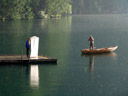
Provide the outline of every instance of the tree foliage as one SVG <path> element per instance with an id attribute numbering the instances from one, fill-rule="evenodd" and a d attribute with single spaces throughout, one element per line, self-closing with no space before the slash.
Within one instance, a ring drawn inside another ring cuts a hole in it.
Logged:
<path id="1" fill-rule="evenodd" d="M 0 14 L 1 12 L 0 16 L 1 18 L 12 19 L 23 19 L 33 17 L 33 12 L 31 10 L 33 9 L 30 7 L 31 1 L 29 0 L 1 0 L 0 3 Z"/>
<path id="2" fill-rule="evenodd" d="M 0 0 L 0 19 L 23 19 L 32 18 L 38 16 L 38 13 L 41 11 L 46 12 L 44 13 L 50 15 L 48 16 L 52 15 L 55 15 L 60 14 L 58 15 L 65 14 L 66 14 L 70 12 L 71 14 L 71 9 L 70 0 Z"/>
<path id="3" fill-rule="evenodd" d="M 46 11 L 49 15 L 58 15 L 65 14 L 69 14 L 72 12 L 68 10 L 71 10 L 70 0 L 47 0 L 46 3 L 47 8 Z"/>

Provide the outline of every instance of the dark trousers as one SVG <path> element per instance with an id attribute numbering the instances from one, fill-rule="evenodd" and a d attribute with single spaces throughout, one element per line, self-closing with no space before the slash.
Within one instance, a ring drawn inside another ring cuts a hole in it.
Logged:
<path id="1" fill-rule="evenodd" d="M 26 54 L 29 59 L 30 57 L 30 48 L 26 48 L 26 53 L 28 54 Z"/>

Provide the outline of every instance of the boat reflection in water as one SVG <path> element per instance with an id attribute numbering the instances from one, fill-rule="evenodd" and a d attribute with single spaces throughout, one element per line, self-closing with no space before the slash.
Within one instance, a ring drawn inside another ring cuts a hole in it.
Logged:
<path id="1" fill-rule="evenodd" d="M 91 77 L 93 77 L 94 69 L 94 59 L 95 57 L 108 56 L 114 60 L 116 60 L 117 54 L 113 52 L 109 53 L 105 53 L 99 54 L 82 54 L 83 57 L 89 57 L 89 68 L 91 73 Z"/>
<path id="2" fill-rule="evenodd" d="M 38 87 L 39 85 L 39 72 L 38 65 L 31 65 L 30 68 L 30 86 L 33 87 Z"/>

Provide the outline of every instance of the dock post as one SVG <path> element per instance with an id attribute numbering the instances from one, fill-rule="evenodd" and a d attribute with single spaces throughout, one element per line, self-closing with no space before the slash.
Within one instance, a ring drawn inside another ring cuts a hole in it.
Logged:
<path id="1" fill-rule="evenodd" d="M 23 50 L 22 48 L 21 55 L 21 61 L 22 59 L 23 54 Z"/>

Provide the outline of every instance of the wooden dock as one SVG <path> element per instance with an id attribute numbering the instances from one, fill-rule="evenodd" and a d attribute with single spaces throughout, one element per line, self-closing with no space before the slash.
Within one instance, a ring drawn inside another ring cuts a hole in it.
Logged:
<path id="1" fill-rule="evenodd" d="M 38 58 L 32 58 L 28 59 L 25 55 L 21 56 L 22 55 L 3 55 L 1 56 L 0 57 L 0 64 L 36 64 L 49 63 L 57 63 L 57 59 L 56 58 L 52 58 L 44 56 L 38 56 Z"/>

